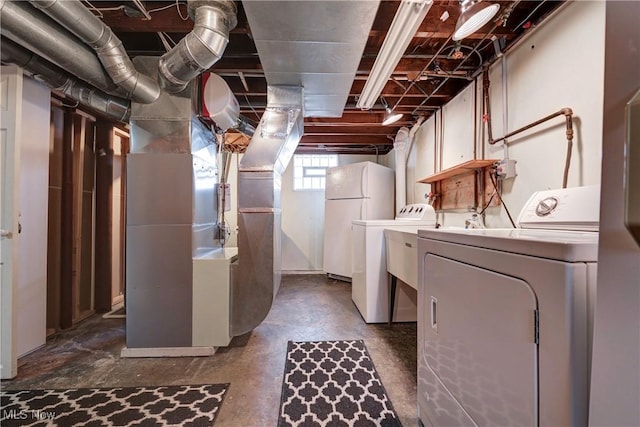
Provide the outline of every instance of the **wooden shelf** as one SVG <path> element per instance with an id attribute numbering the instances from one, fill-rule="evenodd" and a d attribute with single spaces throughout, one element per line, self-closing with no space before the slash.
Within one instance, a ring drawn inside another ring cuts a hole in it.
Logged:
<path id="1" fill-rule="evenodd" d="M 421 183 L 427 183 L 429 184 L 447 179 L 459 175 L 490 166 L 499 161 L 496 159 L 481 159 L 477 160 L 471 160 L 447 169 L 435 174 L 422 179 L 417 182 Z"/>
<path id="2" fill-rule="evenodd" d="M 490 159 L 468 161 L 447 169 L 418 181 L 417 182 L 431 184 L 432 205 L 436 211 L 441 211 L 465 209 L 476 209 L 484 206 L 488 203 L 495 206 L 499 204 L 499 198 L 492 199 L 493 185 L 491 178 L 491 166 L 500 160 Z"/>

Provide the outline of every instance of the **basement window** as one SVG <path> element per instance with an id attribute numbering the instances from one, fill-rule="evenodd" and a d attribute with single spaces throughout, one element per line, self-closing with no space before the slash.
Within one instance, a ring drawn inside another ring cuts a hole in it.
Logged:
<path id="1" fill-rule="evenodd" d="M 338 165 L 338 155 L 312 154 L 304 154 L 302 155 L 294 155 L 294 180 L 293 187 L 294 191 L 315 190 L 324 190 L 326 173 L 327 168 Z"/>

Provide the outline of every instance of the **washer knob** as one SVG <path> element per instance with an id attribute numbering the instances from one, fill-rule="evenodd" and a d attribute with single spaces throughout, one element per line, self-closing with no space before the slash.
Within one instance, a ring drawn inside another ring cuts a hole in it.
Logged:
<path id="1" fill-rule="evenodd" d="M 556 208 L 558 204 L 558 199 L 554 197 L 549 197 L 544 199 L 539 202 L 536 208 L 536 214 L 541 217 L 549 215 Z"/>

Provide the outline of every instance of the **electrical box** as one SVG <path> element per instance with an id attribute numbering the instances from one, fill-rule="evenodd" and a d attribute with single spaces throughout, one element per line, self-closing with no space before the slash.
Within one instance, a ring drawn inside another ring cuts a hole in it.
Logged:
<path id="1" fill-rule="evenodd" d="M 219 209 L 223 209 L 225 212 L 229 212 L 231 209 L 231 192 L 229 183 L 219 183 L 218 186 L 219 205 Z"/>
<path id="2" fill-rule="evenodd" d="M 508 159 L 502 159 L 496 166 L 496 173 L 499 179 L 506 179 L 513 178 L 517 175 L 516 170 L 516 160 Z"/>

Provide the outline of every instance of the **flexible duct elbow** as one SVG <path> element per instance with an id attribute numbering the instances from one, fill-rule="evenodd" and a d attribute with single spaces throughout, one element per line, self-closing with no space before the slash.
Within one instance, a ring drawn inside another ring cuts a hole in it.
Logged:
<path id="1" fill-rule="evenodd" d="M 160 88 L 157 82 L 149 77 L 138 72 L 128 56 L 122 44 L 109 27 L 96 17 L 79 1 L 45 0 L 29 0 L 34 5 L 70 31 L 85 43 L 91 46 L 96 53 L 98 58 L 114 83 L 124 90 L 126 97 L 136 102 L 148 104 L 158 99 L 160 95 Z"/>
<path id="2" fill-rule="evenodd" d="M 97 55 L 114 82 L 126 91 L 128 97 L 132 100 L 139 103 L 148 104 L 155 101 L 159 98 L 161 90 L 157 82 L 148 76 L 138 72 L 129 58 L 121 42 L 112 32 L 109 28 L 105 27 L 105 31 L 101 40 L 107 39 L 102 45 L 102 41 L 92 46 L 96 49 Z"/>
<path id="3" fill-rule="evenodd" d="M 159 75 L 161 87 L 168 92 L 175 93 L 184 90 L 191 80 L 204 71 L 208 69 L 221 58 L 229 40 L 229 33 L 237 24 L 237 11 L 235 3 L 229 0 L 189 0 L 188 3 L 190 15 L 194 21 L 194 28 L 173 49 L 162 56 L 159 63 Z"/>

